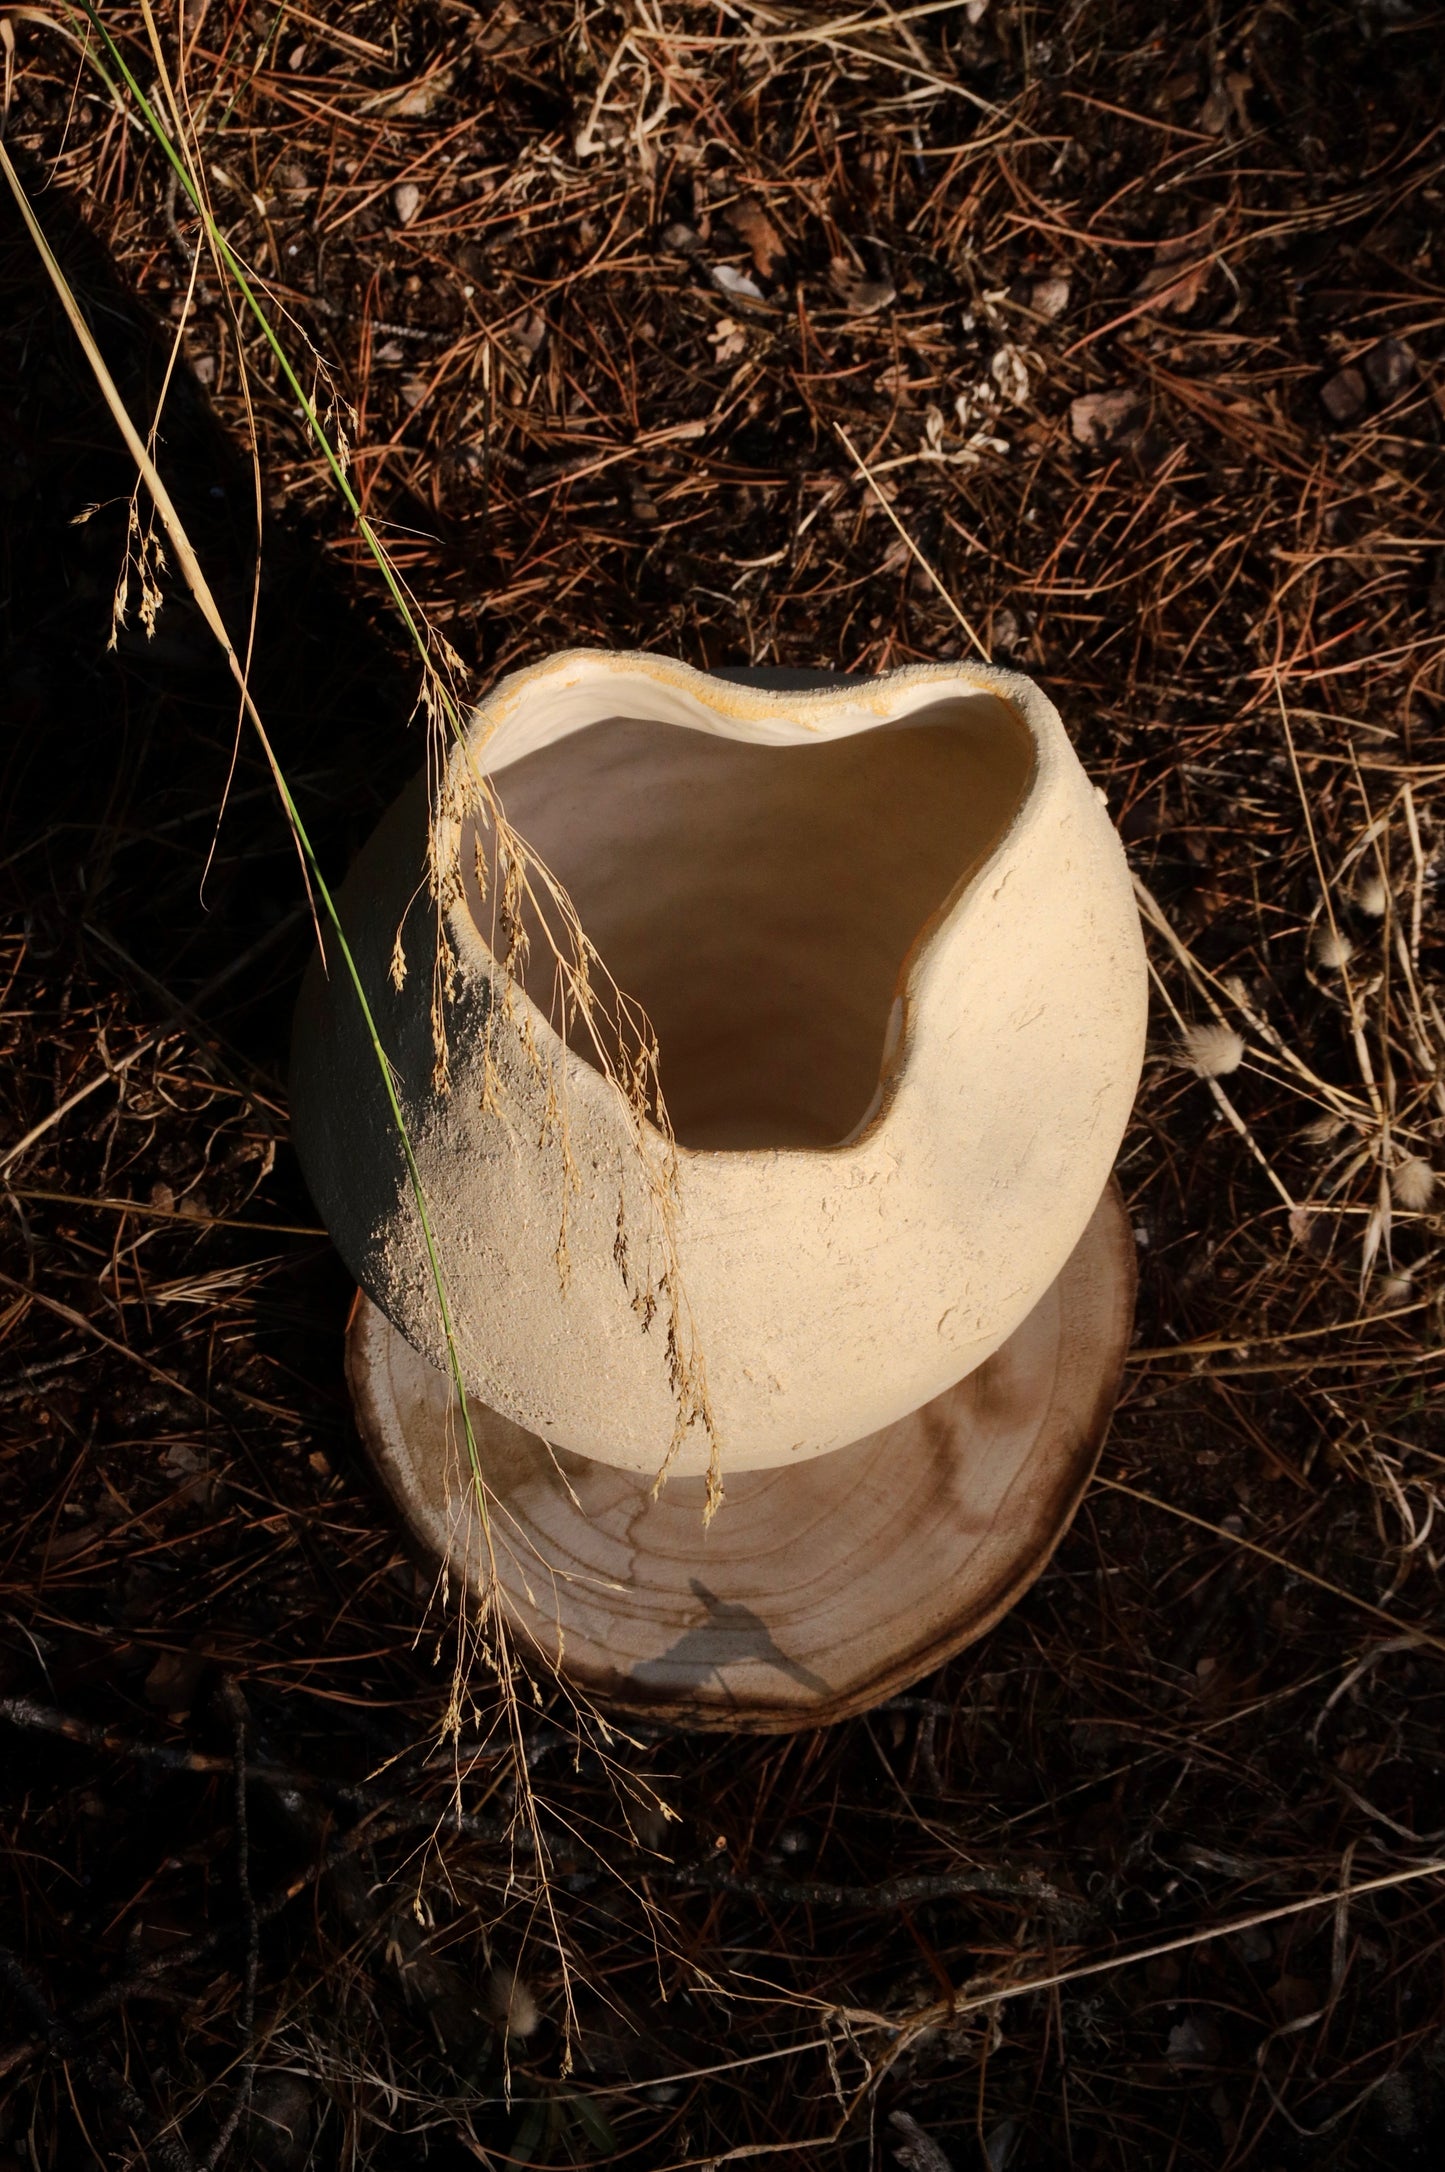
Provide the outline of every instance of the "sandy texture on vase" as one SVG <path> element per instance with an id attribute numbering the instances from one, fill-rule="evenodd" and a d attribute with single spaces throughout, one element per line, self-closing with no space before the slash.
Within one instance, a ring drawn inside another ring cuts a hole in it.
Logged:
<path id="1" fill-rule="evenodd" d="M 1142 944 L 1122 849 L 1049 701 L 1020 675 L 971 666 L 919 667 L 820 693 L 744 689 L 653 657 L 571 652 L 503 681 L 477 713 L 434 798 L 442 863 L 467 868 L 445 910 L 458 973 L 449 1013 L 452 1089 L 435 1092 L 429 1008 L 435 929 L 424 885 L 428 797 L 420 782 L 380 825 L 341 891 L 341 911 L 400 1089 L 436 1228 L 468 1391 L 555 1445 L 636 1471 L 656 1471 L 673 1445 L 677 1405 L 665 1330 L 671 1296 L 704 1362 L 724 1474 L 820 1454 L 887 1427 L 981 1364 L 1023 1319 L 1073 1251 L 1106 1182 L 1138 1081 L 1146 1013 Z M 585 924 L 621 983 L 656 1016 L 663 1086 L 678 1127 L 674 1245 L 664 1242 L 655 1182 L 664 1142 L 636 1131 L 615 1089 L 579 1045 L 563 1044 L 535 944 L 527 997 L 501 1020 L 489 912 L 476 891 L 464 784 L 468 762 L 493 777 L 511 820 L 576 896 Z M 313 965 L 298 1010 L 292 1081 L 297 1143 L 312 1191 L 344 1258 L 374 1302 L 433 1365 L 445 1361 L 436 1302 L 399 1149 L 352 992 Z M 673 1466 L 679 1475 L 706 1468 L 712 1443 L 695 1425 Z M 387 972 L 399 927 L 409 970 L 399 992 Z M 567 1272 L 557 1267 L 565 1208 Z"/>

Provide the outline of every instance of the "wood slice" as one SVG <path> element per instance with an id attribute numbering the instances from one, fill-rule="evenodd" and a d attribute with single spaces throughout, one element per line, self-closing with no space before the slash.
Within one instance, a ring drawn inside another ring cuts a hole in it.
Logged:
<path id="1" fill-rule="evenodd" d="M 830 1722 L 878 1703 L 983 1634 L 1035 1580 L 1070 1522 L 1098 1460 L 1133 1322 L 1134 1242 L 1118 1186 L 1111 1181 L 1070 1260 L 1034 1311 L 986 1364 L 913 1414 L 845 1448 L 791 1467 L 724 1471 L 726 1501 L 705 1529 L 703 1479 L 671 1479 L 653 1501 L 646 1478 L 555 1449 L 474 1400 L 468 1407 L 490 1500 L 491 1549 L 511 1617 L 544 1665 L 561 1672 L 579 1697 L 691 1726 L 777 1732 Z M 480 1588 L 489 1562 L 452 1388 L 359 1292 L 348 1329 L 347 1370 L 362 1439 L 404 1519 L 428 1550 Z"/>

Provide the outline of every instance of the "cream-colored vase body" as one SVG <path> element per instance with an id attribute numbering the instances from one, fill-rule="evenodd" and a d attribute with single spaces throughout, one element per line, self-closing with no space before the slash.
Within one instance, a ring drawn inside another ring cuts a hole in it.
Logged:
<path id="1" fill-rule="evenodd" d="M 890 1425 L 980 1365 L 1027 1315 L 1075 1249 L 1110 1173 L 1139 1077 L 1147 997 L 1141 937 L 1122 849 L 1051 703 L 1023 676 L 975 666 L 918 667 L 826 691 L 787 693 L 738 686 L 647 655 L 569 652 L 504 680 L 477 712 L 434 797 L 440 856 L 468 870 L 444 914 L 458 970 L 448 1016 L 452 1085 L 435 1092 L 430 1004 L 436 924 L 424 887 L 428 798 L 421 782 L 384 819 L 340 892 L 341 914 L 399 1085 L 437 1240 L 468 1391 L 554 1445 L 635 1471 L 657 1471 L 674 1443 L 678 1403 L 667 1333 L 670 1310 L 704 1366 L 723 1474 L 829 1452 Z M 407 1175 L 357 1004 L 343 972 L 312 966 L 299 1004 L 292 1072 L 296 1139 L 310 1186 L 345 1261 L 412 1346 L 442 1367 L 445 1343 Z M 636 1125 L 573 1020 L 560 1040 L 544 929 L 535 925 L 525 994 L 503 1019 L 489 902 L 480 902 L 462 781 L 465 761 L 492 777 L 510 823 L 564 885 L 615 980 L 652 1018 L 678 1151 L 670 1243 L 656 1201 L 664 1142 Z M 713 1444 L 694 1423 L 671 1468 L 705 1470 Z M 399 928 L 408 968 L 400 991 L 387 972 Z"/>

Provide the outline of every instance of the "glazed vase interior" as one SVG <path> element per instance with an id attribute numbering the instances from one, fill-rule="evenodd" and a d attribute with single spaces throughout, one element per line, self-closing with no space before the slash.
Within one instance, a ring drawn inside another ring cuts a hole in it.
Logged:
<path id="1" fill-rule="evenodd" d="M 1027 795 L 1035 760 L 1032 738 L 1006 702 L 984 692 L 938 702 L 897 721 L 841 737 L 769 744 L 611 714 L 499 769 L 494 778 L 508 821 L 562 885 L 616 985 L 644 1009 L 658 1038 L 661 1087 L 678 1145 L 696 1150 L 833 1147 L 860 1131 L 876 1106 L 899 980 L 919 939 L 998 844 Z M 553 945 L 561 937 L 553 906 L 529 907 L 524 982 L 529 998 L 587 1061 L 602 1060 L 584 1028 L 561 1017 Z M 470 908 L 483 941 L 500 956 L 495 863 L 488 868 L 485 897 L 474 868 L 487 865 L 490 836 L 462 838 Z"/>

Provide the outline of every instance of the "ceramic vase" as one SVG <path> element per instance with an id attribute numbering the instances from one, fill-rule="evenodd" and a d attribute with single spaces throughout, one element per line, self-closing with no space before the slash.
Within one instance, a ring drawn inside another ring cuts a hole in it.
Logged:
<path id="1" fill-rule="evenodd" d="M 458 1356 L 491 1467 L 538 1559 L 575 1558 L 570 1597 L 547 1612 L 520 1569 L 511 1596 L 535 1644 L 565 1646 L 597 1692 L 698 1717 L 774 1726 L 848 1707 L 985 1626 L 1047 1558 L 1098 1452 L 1132 1316 L 1133 1244 L 1109 1180 L 1143 1059 L 1147 973 L 1121 844 L 1050 700 L 1022 674 L 966 664 L 911 667 L 865 681 L 704 673 L 653 655 L 574 651 L 511 675 L 478 707 L 440 772 L 405 794 L 361 852 L 338 903 L 404 1109 L 446 1279 Z M 295 1138 L 313 1195 L 363 1294 L 349 1357 L 363 1432 L 410 1522 L 432 1549 L 469 1559 L 437 1299 L 404 1161 L 353 990 L 317 960 L 298 1003 L 292 1079 Z M 629 1007 L 588 1020 L 564 971 L 571 921 L 505 845 L 510 831 L 548 868 Z M 943 1598 L 898 1587 L 897 1566 L 932 1515 Z M 662 1110 L 621 1088 L 631 1033 L 655 1041 Z M 576 1590 L 600 1580 L 632 1594 L 583 1625 Z M 434 1006 L 440 935 L 448 1077 L 438 1084 Z M 791 1578 L 807 1588 L 791 1660 L 780 1638 Z M 702 1485 L 710 1465 L 730 1503 L 705 1540 Z M 879 1582 L 872 1612 L 860 1598 L 858 1562 L 870 1544 Z"/>
<path id="2" fill-rule="evenodd" d="M 434 790 L 408 794 L 366 845 L 340 895 L 341 911 L 401 1093 L 448 1280 L 464 1379 L 479 1400 L 559 1447 L 651 1475 L 673 1446 L 676 1401 L 665 1342 L 635 1295 L 670 1266 L 685 1292 L 725 1471 L 788 1463 L 844 1446 L 918 1408 L 996 1351 L 1062 1269 L 1094 1211 L 1117 1150 L 1141 1067 L 1146 983 L 1138 921 L 1121 846 L 1050 701 L 1021 674 L 966 666 L 913 667 L 861 684 L 792 691 L 742 686 L 649 656 L 569 652 L 506 679 L 479 709 Z M 446 1351 L 405 1167 L 352 989 L 317 963 L 299 1007 L 292 1080 L 296 1141 L 314 1197 L 355 1279 L 413 1347 L 437 1367 Z M 559 879 L 615 981 L 652 1021 L 676 1147 L 675 1260 L 666 1263 L 633 1122 L 584 1034 L 557 1016 L 544 940 L 533 934 L 528 985 L 504 1028 L 491 916 L 472 878 L 468 771 L 489 776 L 513 826 Z M 455 962 L 448 1089 L 436 1089 L 430 1002 L 437 928 L 423 886 L 429 817 L 439 864 L 461 870 L 443 920 Z M 712 1445 L 697 1428 L 672 1465 L 678 1475 L 705 1468 Z M 391 969 L 400 931 L 407 968 L 398 988 Z M 571 1170 L 557 1146 L 562 1110 Z"/>

